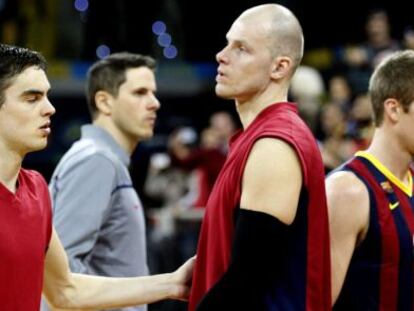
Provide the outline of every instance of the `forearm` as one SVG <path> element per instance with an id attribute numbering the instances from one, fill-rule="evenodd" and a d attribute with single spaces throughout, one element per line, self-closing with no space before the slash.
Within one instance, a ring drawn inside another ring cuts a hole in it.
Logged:
<path id="1" fill-rule="evenodd" d="M 289 226 L 282 223 L 272 216 L 259 212 L 241 209 L 238 212 L 232 250 L 232 258 L 228 269 L 209 291 L 199 305 L 197 311 L 220 310 L 265 310 L 266 296 L 271 289 L 271 285 L 279 276 L 284 268 L 285 259 L 283 254 L 286 252 L 286 242 L 289 235 Z"/>
<path id="2" fill-rule="evenodd" d="M 54 229 L 45 261 L 45 268 L 43 290 L 44 295 L 53 308 L 68 309 L 107 309 L 145 304 L 151 303 L 158 300 L 170 298 L 175 299 L 187 299 L 189 291 L 188 283 L 191 277 L 194 258 L 190 259 L 178 269 L 172 273 L 141 277 L 127 278 L 117 278 L 93 276 L 78 274 L 70 272 L 67 257 L 58 237 Z"/>
<path id="3" fill-rule="evenodd" d="M 174 279 L 174 275 L 170 273 L 146 277 L 124 278 L 113 278 L 93 276 L 72 273 L 70 276 L 70 285 L 59 289 L 58 298 L 51 302 L 53 306 L 62 309 L 104 309 L 117 308 L 150 303 L 160 300 L 176 297 L 177 287 Z"/>

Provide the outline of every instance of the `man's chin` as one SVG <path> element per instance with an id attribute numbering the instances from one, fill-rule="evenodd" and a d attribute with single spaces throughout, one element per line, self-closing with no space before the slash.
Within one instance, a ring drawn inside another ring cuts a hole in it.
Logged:
<path id="1" fill-rule="evenodd" d="M 219 85 L 216 85 L 215 90 L 216 95 L 221 98 L 226 99 L 230 99 L 234 98 Z"/>
<path id="2" fill-rule="evenodd" d="M 46 142 L 37 144 L 36 145 L 32 145 L 26 148 L 26 152 L 24 153 L 29 153 L 43 150 L 44 149 L 47 147 L 47 140 Z"/>
<path id="3" fill-rule="evenodd" d="M 137 138 L 138 138 L 138 141 L 147 141 L 153 138 L 154 134 L 153 131 L 147 131 L 149 132 L 141 133 L 140 134 Z"/>

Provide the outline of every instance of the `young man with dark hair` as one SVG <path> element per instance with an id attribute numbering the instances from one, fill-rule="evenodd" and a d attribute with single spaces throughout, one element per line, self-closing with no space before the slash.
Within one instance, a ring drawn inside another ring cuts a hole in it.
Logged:
<path id="1" fill-rule="evenodd" d="M 174 273 L 145 277 L 123 278 L 109 278 L 83 275 L 70 272 L 67 257 L 58 237 L 53 229 L 51 207 L 47 185 L 39 173 L 21 168 L 26 153 L 43 149 L 47 143 L 47 138 L 51 131 L 50 127 L 51 117 L 56 111 L 47 98 L 50 87 L 45 71 L 45 61 L 38 53 L 27 49 L 0 44 L 0 272 L 0 294 L 1 308 L 5 310 L 32 311 L 39 311 L 42 287 L 47 299 L 53 307 L 71 309 L 105 309 L 143 304 L 166 298 L 185 299 L 188 289 L 187 284 L 191 271 L 191 260 Z"/>

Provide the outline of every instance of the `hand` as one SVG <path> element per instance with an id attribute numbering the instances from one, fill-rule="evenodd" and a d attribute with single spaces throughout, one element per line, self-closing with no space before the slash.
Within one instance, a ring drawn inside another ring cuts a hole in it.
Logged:
<path id="1" fill-rule="evenodd" d="M 172 277 L 174 288 L 172 296 L 169 298 L 178 300 L 187 301 L 190 293 L 191 282 L 194 265 L 196 256 L 194 256 L 189 259 L 181 266 L 177 270 L 172 273 Z"/>

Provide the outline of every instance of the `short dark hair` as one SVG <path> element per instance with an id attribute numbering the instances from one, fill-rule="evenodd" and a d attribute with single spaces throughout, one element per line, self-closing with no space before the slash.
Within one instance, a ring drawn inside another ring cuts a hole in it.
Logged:
<path id="1" fill-rule="evenodd" d="M 379 64 L 375 70 L 370 80 L 369 89 L 374 115 L 374 121 L 376 126 L 380 126 L 383 120 L 384 108 L 384 102 L 389 98 L 393 98 L 399 101 L 406 113 L 414 99 L 414 91 L 413 87 L 414 83 L 414 51 L 410 50 L 406 50 L 393 53 Z"/>
<path id="2" fill-rule="evenodd" d="M 91 66 L 87 73 L 86 94 L 88 105 L 92 118 L 96 117 L 97 109 L 95 99 L 95 95 L 97 92 L 102 90 L 107 92 L 116 97 L 118 93 L 120 85 L 126 81 L 126 71 L 131 68 L 146 67 L 154 71 L 156 66 L 155 60 L 151 57 L 138 54 L 134 54 L 126 52 L 112 54 L 106 58 L 98 61 Z"/>
<path id="3" fill-rule="evenodd" d="M 43 56 L 39 53 L 35 51 L 25 48 L 3 44 L 0 44 L 0 107 L 2 106 L 5 100 L 5 96 L 4 91 L 10 86 L 13 81 L 14 77 L 23 72 L 27 67 L 35 66 L 43 70 L 46 70 L 46 61 Z"/>

